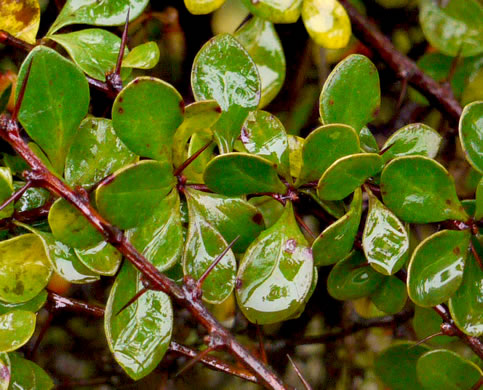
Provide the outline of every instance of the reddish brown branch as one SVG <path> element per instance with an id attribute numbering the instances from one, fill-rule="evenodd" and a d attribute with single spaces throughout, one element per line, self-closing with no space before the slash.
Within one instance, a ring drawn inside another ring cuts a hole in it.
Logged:
<path id="1" fill-rule="evenodd" d="M 345 8 L 351 20 L 353 29 L 355 34 L 364 44 L 373 49 L 401 79 L 405 80 L 420 92 L 454 124 L 458 123 L 462 110 L 461 106 L 454 97 L 450 88 L 448 85 L 441 85 L 418 68 L 415 62 L 397 50 L 389 39 L 381 33 L 375 24 L 362 15 L 351 5 L 349 0 L 338 0 Z"/>
<path id="2" fill-rule="evenodd" d="M 3 30 L 0 30 L 0 43 L 3 44 L 14 47 L 19 48 L 26 51 L 31 51 L 35 46 L 13 36 L 7 32 Z"/>

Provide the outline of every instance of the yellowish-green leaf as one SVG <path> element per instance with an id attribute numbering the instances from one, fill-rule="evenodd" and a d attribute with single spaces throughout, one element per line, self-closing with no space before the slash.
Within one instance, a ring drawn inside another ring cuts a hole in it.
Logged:
<path id="1" fill-rule="evenodd" d="M 25 41 L 31 44 L 35 43 L 37 32 L 39 28 L 40 18 L 40 8 L 37 0 L 2 0 L 0 3 L 0 29 L 5 31 L 17 38 Z"/>

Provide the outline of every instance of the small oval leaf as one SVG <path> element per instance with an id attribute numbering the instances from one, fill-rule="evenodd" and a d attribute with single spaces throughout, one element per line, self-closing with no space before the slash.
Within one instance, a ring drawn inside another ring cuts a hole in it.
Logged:
<path id="1" fill-rule="evenodd" d="M 467 159 L 474 169 L 476 169 L 479 173 L 483 174 L 483 102 L 474 102 L 465 107 L 460 118 L 459 129 L 460 140 Z"/>
<path id="2" fill-rule="evenodd" d="M 155 42 L 147 42 L 135 47 L 123 58 L 122 67 L 124 68 L 151 69 L 155 67 L 159 61 L 160 56 L 160 52 L 158 46 Z"/>
<path id="3" fill-rule="evenodd" d="M 0 7 L 0 30 L 3 30 L 14 36 L 14 37 L 32 44 L 36 44 L 36 36 L 39 28 L 40 20 L 40 9 L 38 0 L 2 0 L 2 3 Z"/>
<path id="4" fill-rule="evenodd" d="M 249 11 L 260 18 L 268 20 L 273 23 L 295 23 L 298 19 L 301 13 L 302 4 L 302 0 L 260 0 L 256 1 L 250 0 L 243 0 L 243 3 Z"/>
<path id="5" fill-rule="evenodd" d="M 103 240 L 102 242 L 90 248 L 82 249 L 74 249 L 75 253 L 82 264 L 86 266 L 90 270 L 95 273 L 102 275 L 111 276 L 115 275 L 118 269 L 122 259 L 122 255 L 112 246 Z"/>
<path id="6" fill-rule="evenodd" d="M 26 344 L 30 339 L 35 331 L 36 315 L 30 311 L 20 310 L 15 310 L 6 314 L 0 315 L 0 352 L 9 352 L 17 349 Z"/>

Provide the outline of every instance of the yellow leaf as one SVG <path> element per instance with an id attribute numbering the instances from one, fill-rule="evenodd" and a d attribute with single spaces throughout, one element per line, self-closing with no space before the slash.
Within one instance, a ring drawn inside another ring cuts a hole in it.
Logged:
<path id="1" fill-rule="evenodd" d="M 308 33 L 317 44 L 328 49 L 336 49 L 345 47 L 348 43 L 351 36 L 351 27 L 349 18 L 343 6 L 336 0 L 304 0 L 302 11 L 302 18 Z"/>
<path id="2" fill-rule="evenodd" d="M 184 0 L 185 5 L 189 12 L 196 15 L 208 14 L 214 11 L 223 5 L 226 0 Z"/>
<path id="3" fill-rule="evenodd" d="M 39 27 L 40 17 L 40 8 L 37 0 L 0 0 L 0 30 L 4 30 L 14 36 L 31 44 L 35 43 L 37 32 Z"/>

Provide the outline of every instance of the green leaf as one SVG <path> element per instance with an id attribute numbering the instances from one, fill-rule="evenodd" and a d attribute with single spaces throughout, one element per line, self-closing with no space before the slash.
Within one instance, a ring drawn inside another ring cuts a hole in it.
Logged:
<path id="1" fill-rule="evenodd" d="M 165 293 L 148 289 L 142 296 L 119 313 L 120 309 L 143 288 L 140 274 L 130 263 L 125 262 L 111 290 L 107 304 L 104 319 L 106 337 L 110 349 L 116 360 L 130 377 L 135 380 L 143 378 L 156 368 L 167 350 L 171 339 L 173 320 L 173 313 L 170 299 Z"/>
<path id="2" fill-rule="evenodd" d="M 233 251 L 237 253 L 243 253 L 253 241 L 264 229 L 264 222 L 262 214 L 256 208 L 246 201 L 240 198 L 231 198 L 221 195 L 202 192 L 187 188 L 185 191 L 186 196 L 196 213 L 201 216 L 220 232 L 226 241 L 230 242 L 239 236 L 233 247 Z"/>
<path id="3" fill-rule="evenodd" d="M 453 179 L 442 165 L 435 161 L 426 157 L 418 156 L 407 156 L 396 158 L 387 164 L 382 172 L 380 186 L 384 204 L 392 210 L 402 221 L 413 223 L 424 223 L 437 222 L 449 219 L 467 221 L 469 217 L 464 210 L 457 196 Z"/>
<path id="4" fill-rule="evenodd" d="M 32 44 L 36 44 L 36 36 L 39 28 L 40 20 L 40 9 L 38 0 L 24 0 L 20 1 L 16 0 L 3 0 L 0 9 L 0 29 L 7 32 L 17 38 Z"/>
<path id="5" fill-rule="evenodd" d="M 375 372 L 390 389 L 395 390 L 424 390 L 417 377 L 416 366 L 419 358 L 430 349 L 423 345 L 417 345 L 411 342 L 402 342 L 391 346 L 382 352 L 377 358 L 375 362 Z M 435 370 L 434 366 L 431 370 Z"/>
<path id="6" fill-rule="evenodd" d="M 35 331 L 36 315 L 31 312 L 23 310 L 15 310 L 6 314 L 0 315 L 0 352 L 9 352 L 17 349 L 26 344 L 30 339 Z"/>
<path id="7" fill-rule="evenodd" d="M 14 206 L 15 210 L 20 212 L 29 210 L 40 207 L 45 204 L 45 203 L 51 196 L 50 192 L 43 188 L 29 188 L 15 204 Z"/>
<path id="8" fill-rule="evenodd" d="M 28 82 L 18 119 L 29 135 L 45 152 L 58 173 L 62 173 L 67 153 L 77 132 L 78 127 L 81 121 L 87 113 L 89 102 L 89 89 L 87 80 L 80 70 L 71 62 L 53 50 L 43 46 L 39 46 L 32 50 L 24 61 L 19 73 L 18 85 L 21 85 L 31 62 L 33 60 Z M 17 88 L 16 93 L 17 98 L 20 88 Z"/>
<path id="9" fill-rule="evenodd" d="M 350 20 L 343 6 L 338 1 L 332 0 L 304 0 L 301 13 L 303 21 L 309 35 L 315 42 L 318 45 L 328 49 L 339 49 L 347 46 L 351 37 L 351 25 Z"/>
<path id="10" fill-rule="evenodd" d="M 479 220 L 483 219 L 483 176 L 480 180 L 476 190 L 476 206 L 474 214 L 474 218 L 475 220 Z"/>
<path id="11" fill-rule="evenodd" d="M 358 230 L 360 222 L 362 210 L 362 191 L 359 189 L 356 190 L 348 212 L 342 217 L 327 227 L 314 242 L 312 247 L 315 265 L 320 266 L 331 265 L 343 259 L 349 254 L 353 247 Z"/>
<path id="12" fill-rule="evenodd" d="M 302 0 L 261 0 L 254 2 L 251 0 L 243 0 L 243 3 L 248 10 L 255 15 L 261 18 L 268 20 L 273 23 L 295 23 L 298 19 L 301 13 L 302 4 Z"/>
<path id="13" fill-rule="evenodd" d="M 87 24 L 101 26 L 112 26 L 121 25 L 125 23 L 128 10 L 130 17 L 130 21 L 136 19 L 143 11 L 149 1 L 147 0 L 125 0 L 107 1 L 77 0 L 68 0 L 60 13 L 48 32 L 48 35 L 54 33 L 62 27 L 73 24 Z"/>
<path id="14" fill-rule="evenodd" d="M 481 370 L 473 363 L 461 357 L 452 351 L 441 349 L 427 352 L 419 358 L 416 368 L 418 379 L 425 389 L 430 390 L 434 389 L 457 390 L 470 390 L 474 388 L 473 386 L 478 382 L 482 374 Z"/>
<path id="15" fill-rule="evenodd" d="M 202 15 L 211 13 L 220 7 L 225 3 L 225 0 L 184 0 L 184 3 L 189 12 L 195 15 Z"/>
<path id="16" fill-rule="evenodd" d="M 336 299 L 341 300 L 351 300 L 371 295 L 383 281 L 384 277 L 373 269 L 369 265 L 361 252 L 354 251 L 344 259 L 338 262 L 331 270 L 327 281 L 327 288 L 330 295 Z"/>
<path id="17" fill-rule="evenodd" d="M 221 234 L 206 217 L 202 214 L 194 201 L 193 193 L 191 191 L 187 197 L 189 216 L 189 223 L 188 232 L 185 249 L 183 257 L 183 271 L 184 275 L 189 275 L 197 281 L 215 260 L 217 256 L 221 254 L 228 244 Z M 231 248 L 212 270 L 202 285 L 203 299 L 210 303 L 221 303 L 232 293 L 235 283 L 236 265 L 236 260 Z"/>
<path id="18" fill-rule="evenodd" d="M 40 238 L 47 257 L 54 269 L 56 273 L 69 282 L 79 284 L 90 283 L 99 279 L 98 275 L 87 268 L 80 262 L 73 249 L 69 247 L 61 242 L 56 240 L 52 234 L 35 229 L 28 225 L 16 222 L 16 224 L 30 231 Z"/>
<path id="19" fill-rule="evenodd" d="M 375 270 L 385 275 L 392 275 L 401 269 L 405 263 L 408 257 L 409 243 L 409 237 L 403 225 L 394 214 L 381 203 L 372 193 L 368 192 L 369 200 L 369 209 L 363 233 L 362 244 L 365 255 L 368 261 Z"/>
<path id="20" fill-rule="evenodd" d="M 11 373 L 10 360 L 7 353 L 0 353 L 0 390 L 8 390 L 11 376 Z"/>
<path id="21" fill-rule="evenodd" d="M 21 310 L 33 312 L 37 312 L 43 307 L 47 300 L 47 293 L 45 289 L 40 292 L 40 293 L 30 300 L 26 302 L 22 303 L 6 303 L 0 302 L 0 315 L 6 314 L 12 311 L 17 310 Z"/>
<path id="22" fill-rule="evenodd" d="M 442 318 L 431 308 L 424 308 L 415 304 L 415 311 L 414 316 L 412 320 L 412 325 L 414 329 L 417 339 L 420 340 L 437 333 L 441 331 Z M 425 342 L 432 345 L 441 345 L 450 343 L 455 341 L 453 337 L 447 336 L 437 336 Z"/>
<path id="23" fill-rule="evenodd" d="M 174 190 L 162 200 L 160 204 L 150 211 L 150 215 L 146 219 L 140 226 L 131 229 L 126 232 L 127 237 L 134 247 L 144 255 L 160 272 L 170 268 L 181 259 L 184 244 L 180 211 L 180 203 L 178 191 Z"/>
<path id="24" fill-rule="evenodd" d="M 26 302 L 33 298 L 40 293 L 48 283 L 52 271 L 41 241 L 34 234 L 25 234 L 11 239 L 0 242 L 0 300 L 10 303 L 19 303 Z"/>
<path id="25" fill-rule="evenodd" d="M 365 125 L 376 117 L 378 113 L 380 105 L 380 93 L 379 78 L 377 70 L 373 63 L 366 57 L 362 55 L 350 55 L 338 64 L 330 74 L 325 83 L 320 96 L 320 115 L 324 124 L 341 123 L 349 125 L 359 132 Z"/>
<path id="26" fill-rule="evenodd" d="M 216 100 L 222 109 L 223 113 L 213 129 L 214 134 L 221 153 L 226 153 L 232 150 L 235 139 L 240 136 L 242 125 L 249 111 L 256 109 L 260 102 L 261 84 L 257 68 L 250 56 L 238 41 L 229 34 L 221 34 L 216 36 L 204 45 L 194 60 L 191 81 L 193 92 L 196 100 Z"/>
<path id="27" fill-rule="evenodd" d="M 312 285 L 314 267 L 312 253 L 296 222 L 292 204 L 288 202 L 280 219 L 270 228 L 262 232 L 250 246 L 241 260 L 237 276 L 237 283 L 236 296 L 240 309 L 250 322 L 261 324 L 268 324 L 282 321 L 294 315 L 305 301 Z"/>
<path id="28" fill-rule="evenodd" d="M 110 120 L 102 118 L 94 118 L 90 117 L 83 120 L 67 155 L 65 169 L 65 177 L 67 184 L 73 187 L 82 186 L 87 189 L 91 189 L 94 186 L 102 179 L 110 174 L 126 165 L 135 161 L 136 157 L 122 142 L 115 133 Z"/>
<path id="29" fill-rule="evenodd" d="M 261 212 L 266 228 L 273 226 L 278 220 L 283 213 L 284 207 L 280 202 L 269 196 L 259 196 L 253 197 L 247 201 Z"/>
<path id="30" fill-rule="evenodd" d="M 9 355 L 11 367 L 11 372 L 10 389 L 29 390 L 49 390 L 53 388 L 54 384 L 46 372 L 36 364 L 29 360 L 21 358 L 18 353 L 11 353 Z"/>
<path id="31" fill-rule="evenodd" d="M 463 271 L 467 255 L 470 237 L 469 231 L 459 231 L 443 230 L 425 239 L 417 246 L 412 255 L 408 269 L 408 278 L 407 282 L 409 298 L 418 305 L 425 307 L 437 305 L 446 301 L 454 294 L 461 284 L 463 277 Z"/>
<path id="32" fill-rule="evenodd" d="M 452 317 L 459 329 L 471 336 L 478 337 L 483 335 L 483 303 L 481 299 L 483 288 L 483 272 L 474 256 L 471 250 L 465 266 L 463 276 L 463 280 L 459 288 L 449 301 L 449 307 Z M 481 259 L 483 255 L 483 249 L 475 238 L 473 244 Z"/>
<path id="33" fill-rule="evenodd" d="M 12 83 L 10 83 L 0 94 L 0 113 L 3 113 L 7 108 L 10 98 L 12 90 Z"/>
<path id="34" fill-rule="evenodd" d="M 281 89 L 285 79 L 286 63 L 282 45 L 273 24 L 266 20 L 254 16 L 253 18 L 236 31 L 234 35 L 252 58 L 256 65 L 260 76 L 261 86 L 261 97 L 259 105 L 260 108 L 265 106 L 272 101 Z"/>
<path id="35" fill-rule="evenodd" d="M 117 96 L 112 107 L 112 123 L 117 135 L 130 150 L 143 157 L 148 157 L 159 160 L 167 159 L 171 162 L 171 152 L 174 133 L 183 120 L 184 104 L 181 96 L 174 87 L 164 81 L 150 77 L 138 77 L 127 85 Z"/>
<path id="36" fill-rule="evenodd" d="M 186 149 L 186 145 L 189 139 L 195 134 L 200 133 L 206 136 L 212 135 L 210 129 L 219 118 L 221 114 L 221 109 L 216 101 L 202 101 L 200 102 L 196 102 L 186 106 L 184 120 L 175 133 L 173 143 L 173 160 L 176 167 L 180 166 L 188 157 Z"/>
<path id="37" fill-rule="evenodd" d="M 11 196 L 13 192 L 13 184 L 12 175 L 9 168 L 0 167 L 0 205 Z M 1 210 L 0 211 L 0 219 L 7 218 L 13 214 L 14 210 L 14 205 L 12 201 L 11 203 Z"/>
<path id="38" fill-rule="evenodd" d="M 48 38 L 60 44 L 68 53 L 78 67 L 88 75 L 98 80 L 105 81 L 107 73 L 113 71 L 115 67 L 121 44 L 121 39 L 114 34 L 105 29 L 86 29 L 66 34 L 51 35 Z M 124 79 L 128 74 L 124 71 L 122 75 Z"/>
<path id="39" fill-rule="evenodd" d="M 159 61 L 160 56 L 160 52 L 158 46 L 155 42 L 147 42 L 132 49 L 124 59 L 123 57 L 122 68 L 151 69 L 155 67 Z"/>
<path id="40" fill-rule="evenodd" d="M 330 215 L 337 219 L 342 218 L 346 212 L 346 208 L 342 200 L 336 201 L 328 201 L 322 200 L 318 197 L 316 193 L 316 189 L 312 188 L 301 188 L 297 190 L 311 197 L 318 204 Z"/>
<path id="41" fill-rule="evenodd" d="M 371 300 L 378 309 L 389 315 L 393 315 L 403 310 L 408 297 L 405 283 L 396 277 L 392 276 L 385 278 L 382 283 L 371 296 Z"/>
<path id="42" fill-rule="evenodd" d="M 432 158 L 436 157 L 442 142 L 442 137 L 437 132 L 427 125 L 419 123 L 416 123 L 405 126 L 394 133 L 386 142 L 383 147 L 383 151 L 382 156 L 384 163 L 396 157 L 414 155 L 420 155 Z"/>
<path id="43" fill-rule="evenodd" d="M 367 126 L 364 126 L 359 133 L 359 137 L 361 145 L 361 149 L 366 152 L 371 153 L 378 153 L 380 152 L 378 144 L 376 139 Z"/>
<path id="44" fill-rule="evenodd" d="M 304 143 L 304 139 L 300 137 L 288 134 L 289 147 L 289 151 L 290 168 L 291 176 L 298 177 L 300 173 L 302 166 L 302 151 Z"/>
<path id="45" fill-rule="evenodd" d="M 367 153 L 349 155 L 338 159 L 327 169 L 320 179 L 317 186 L 317 193 L 320 198 L 324 200 L 338 200 L 343 199 L 364 183 L 368 178 L 377 175 L 382 169 L 383 165 L 382 158 L 377 154 Z"/>
<path id="46" fill-rule="evenodd" d="M 208 147 L 194 160 L 183 170 L 183 174 L 186 178 L 188 182 L 197 183 L 203 183 L 203 174 L 206 167 L 209 162 L 214 156 L 215 143 L 211 142 L 213 137 L 211 133 L 207 134 L 202 132 L 193 133 L 188 146 L 187 156 L 191 157 L 208 144 Z"/>
<path id="47" fill-rule="evenodd" d="M 220 155 L 211 160 L 207 166 L 204 173 L 204 181 L 209 188 L 215 192 L 228 196 L 237 196 L 256 193 L 270 192 L 277 193 L 286 193 L 287 189 L 278 177 L 275 168 L 271 162 L 263 158 L 245 153 L 231 153 Z"/>
<path id="48" fill-rule="evenodd" d="M 241 136 L 241 140 L 246 149 L 250 154 L 254 154 L 264 158 L 270 161 L 276 165 L 278 172 L 288 180 L 291 180 L 289 154 L 290 154 L 287 134 L 283 125 L 278 118 L 267 112 L 257 110 L 249 114 L 243 126 Z"/>
<path id="49" fill-rule="evenodd" d="M 460 118 L 459 128 L 459 132 L 461 144 L 465 153 L 466 158 L 472 167 L 480 173 L 483 174 L 483 120 L 482 122 L 483 114 L 483 102 L 474 102 L 465 107 Z"/>
<path id="50" fill-rule="evenodd" d="M 334 124 L 320 127 L 310 133 L 308 137 L 305 139 L 302 151 L 302 167 L 296 185 L 303 184 L 310 181 L 319 180 L 323 173 L 338 159 L 345 156 L 358 153 L 360 150 L 359 138 L 354 129 L 346 125 Z"/>
<path id="51" fill-rule="evenodd" d="M 483 27 L 481 23 L 483 19 L 483 6 L 476 0 L 468 0 L 464 1 L 456 0 L 449 0 L 442 6 L 435 0 L 422 0 L 420 4 L 420 21 L 424 34 L 429 42 L 433 46 L 443 53 L 450 56 L 472 56 L 483 53 Z"/>
<path id="52" fill-rule="evenodd" d="M 95 273 L 102 275 L 112 276 L 116 274 L 122 259 L 122 255 L 112 246 L 106 242 L 103 241 L 92 247 L 85 249 L 74 249 L 75 253 L 82 264 L 86 266 L 90 270 Z"/>
<path id="53" fill-rule="evenodd" d="M 166 161 L 160 161 L 144 160 L 138 163 L 130 165 L 117 171 L 108 179 L 102 182 L 96 190 L 96 203 L 100 213 L 104 216 L 112 223 L 122 229 L 126 229 L 141 225 L 152 212 L 152 211 L 171 190 L 175 184 L 175 179 L 171 172 L 171 165 Z"/>
<path id="54" fill-rule="evenodd" d="M 59 198 L 54 203 L 50 209 L 48 217 L 48 223 L 55 238 L 68 246 L 81 249 L 90 247 L 97 244 L 104 239 L 101 233 L 91 224 L 87 220 L 83 214 L 76 208 L 63 198 Z"/>

